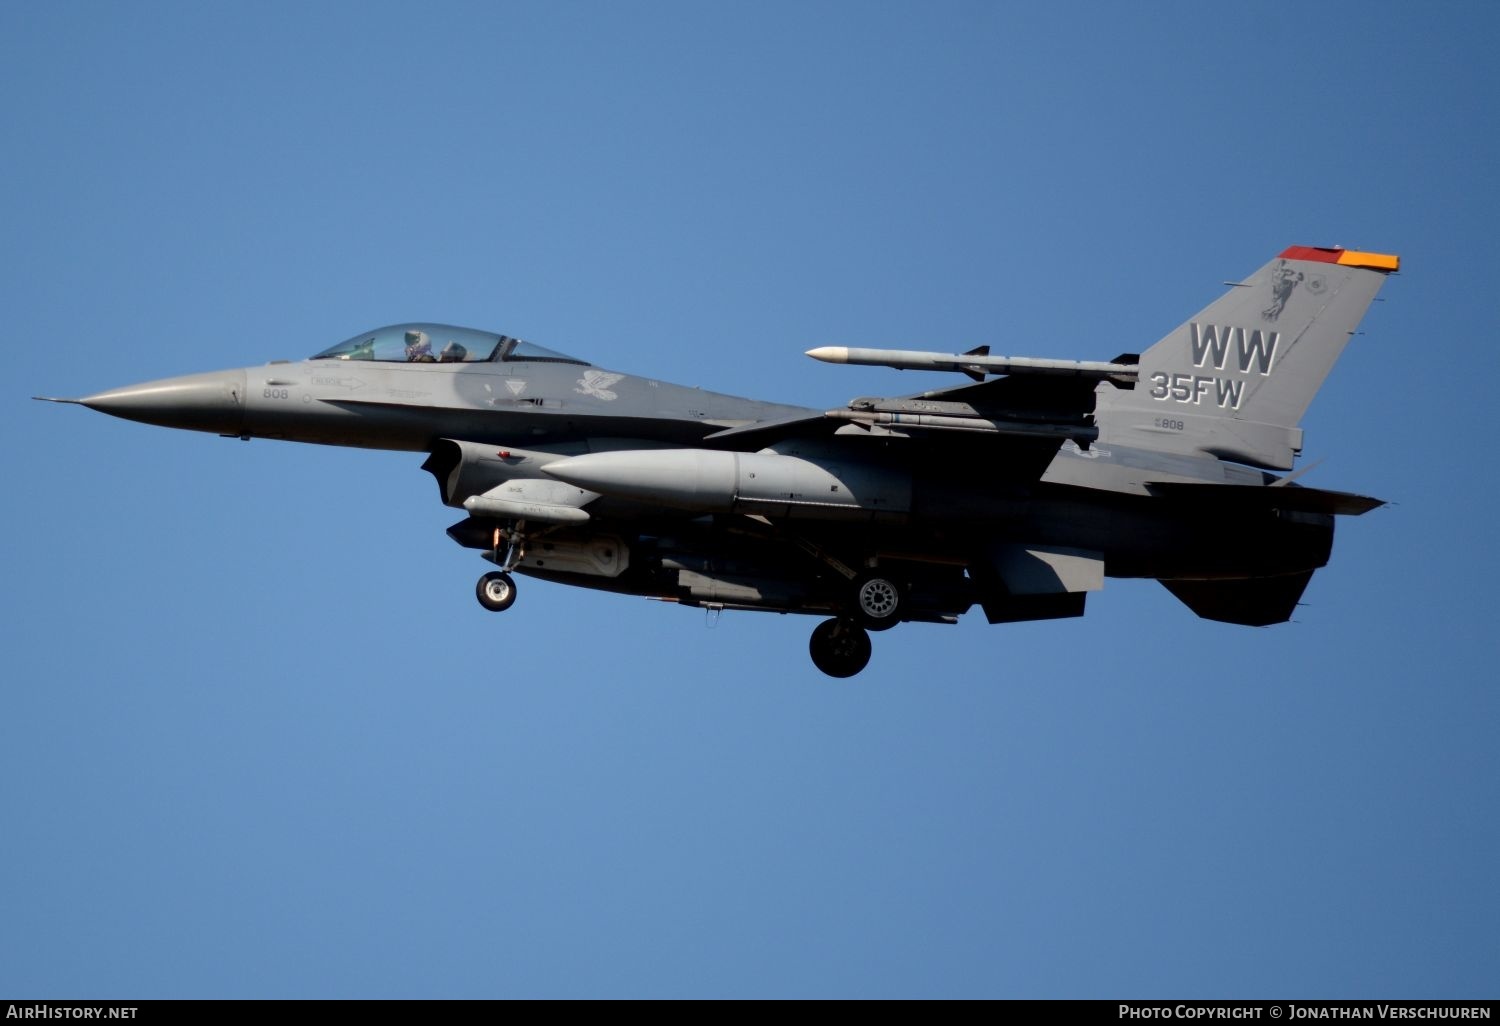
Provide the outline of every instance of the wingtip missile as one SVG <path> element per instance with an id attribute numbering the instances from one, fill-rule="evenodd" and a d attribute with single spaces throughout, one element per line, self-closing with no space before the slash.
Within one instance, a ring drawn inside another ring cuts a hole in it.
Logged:
<path id="1" fill-rule="evenodd" d="M 833 346 L 821 346 L 809 350 L 804 354 L 816 360 L 829 363 L 840 364 L 848 363 L 849 347 Z"/>
<path id="2" fill-rule="evenodd" d="M 923 351 L 825 346 L 807 350 L 806 355 L 822 362 L 886 367 L 905 370 L 956 371 L 971 375 L 1032 374 L 1107 379 L 1120 383 L 1133 382 L 1138 376 L 1138 365 L 1134 363 L 1060 360 L 987 355 L 987 347 L 982 346 L 963 354 Z"/>

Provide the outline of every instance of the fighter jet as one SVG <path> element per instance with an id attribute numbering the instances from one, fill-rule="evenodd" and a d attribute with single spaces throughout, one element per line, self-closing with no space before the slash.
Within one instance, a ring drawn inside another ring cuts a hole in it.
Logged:
<path id="1" fill-rule="evenodd" d="M 1288 620 L 1314 572 L 1329 560 L 1336 516 L 1365 514 L 1381 500 L 1298 485 L 1289 472 L 1304 445 L 1300 419 L 1389 273 L 1399 270 L 1396 255 L 1296 246 L 1286 250 L 1145 351 L 1092 362 L 1002 357 L 981 346 L 963 353 L 822 347 L 806 354 L 827 362 L 966 374 L 967 382 L 899 397 L 863 397 L 827 411 L 761 402 L 629 375 L 501 334 L 432 323 L 406 323 L 363 332 L 302 361 L 179 377 L 62 400 L 131 420 L 243 439 L 259 438 L 420 452 L 445 504 L 466 514 L 446 533 L 496 566 L 476 583 L 479 604 L 499 613 L 517 600 L 516 575 L 715 610 L 753 610 L 825 616 L 810 637 L 811 660 L 830 677 L 853 677 L 871 657 L 870 633 L 909 622 L 951 624 L 977 604 L 991 624 L 1078 616 L 1105 578 L 1155 578 L 1200 618 L 1258 627 Z"/>

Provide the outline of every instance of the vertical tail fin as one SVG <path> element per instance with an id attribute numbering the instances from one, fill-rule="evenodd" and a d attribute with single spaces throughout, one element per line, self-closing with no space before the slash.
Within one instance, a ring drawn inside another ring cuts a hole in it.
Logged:
<path id="1" fill-rule="evenodd" d="M 1399 268 L 1397 256 L 1338 249 L 1292 246 L 1142 354 L 1138 384 L 1132 391 L 1101 389 L 1096 417 L 1102 440 L 1185 453 L 1198 452 L 1266 468 L 1290 469 L 1303 441 L 1298 423 L 1387 276 Z"/>

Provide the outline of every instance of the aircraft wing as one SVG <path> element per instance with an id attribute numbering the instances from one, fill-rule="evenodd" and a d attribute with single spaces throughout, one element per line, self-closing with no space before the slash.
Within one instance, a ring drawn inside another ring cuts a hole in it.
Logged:
<path id="1" fill-rule="evenodd" d="M 791 438 L 862 437 L 879 438 L 991 440 L 997 448 L 1042 450 L 1049 458 L 1064 441 L 1071 440 L 1085 448 L 1098 436 L 1092 422 L 1097 378 L 1028 375 L 996 378 L 977 383 L 895 397 L 862 397 L 851 401 L 846 407 L 736 427 L 708 436 L 705 441 L 723 448 L 744 450 L 766 446 Z"/>
<path id="2" fill-rule="evenodd" d="M 789 416 L 785 418 L 755 422 L 722 430 L 706 436 L 703 441 L 716 447 L 731 450 L 752 451 L 789 437 L 810 437 L 831 434 L 835 427 L 822 412 Z"/>
<path id="3" fill-rule="evenodd" d="M 916 406 L 926 403 L 954 404 L 968 408 L 954 410 L 957 414 L 1067 427 L 1087 424 L 1094 409 L 1099 380 L 1080 377 L 1052 377 L 1017 375 L 994 378 L 985 381 L 926 391 L 890 400 L 873 400 L 877 404 L 901 403 Z M 856 400 L 857 404 L 872 400 Z"/>

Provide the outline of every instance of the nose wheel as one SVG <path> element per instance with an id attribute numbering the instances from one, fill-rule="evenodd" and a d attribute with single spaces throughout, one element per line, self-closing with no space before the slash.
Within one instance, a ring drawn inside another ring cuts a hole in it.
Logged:
<path id="1" fill-rule="evenodd" d="M 837 678 L 851 677 L 863 670 L 870 660 L 872 647 L 868 632 L 858 624 L 846 619 L 828 619 L 813 630 L 809 645 L 810 655 L 817 668 L 829 676 Z"/>
<path id="2" fill-rule="evenodd" d="M 493 571 L 485 574 L 478 580 L 476 587 L 476 597 L 483 607 L 493 612 L 499 612 L 507 609 L 514 603 L 516 596 L 516 585 L 511 575 L 503 571 Z"/>

